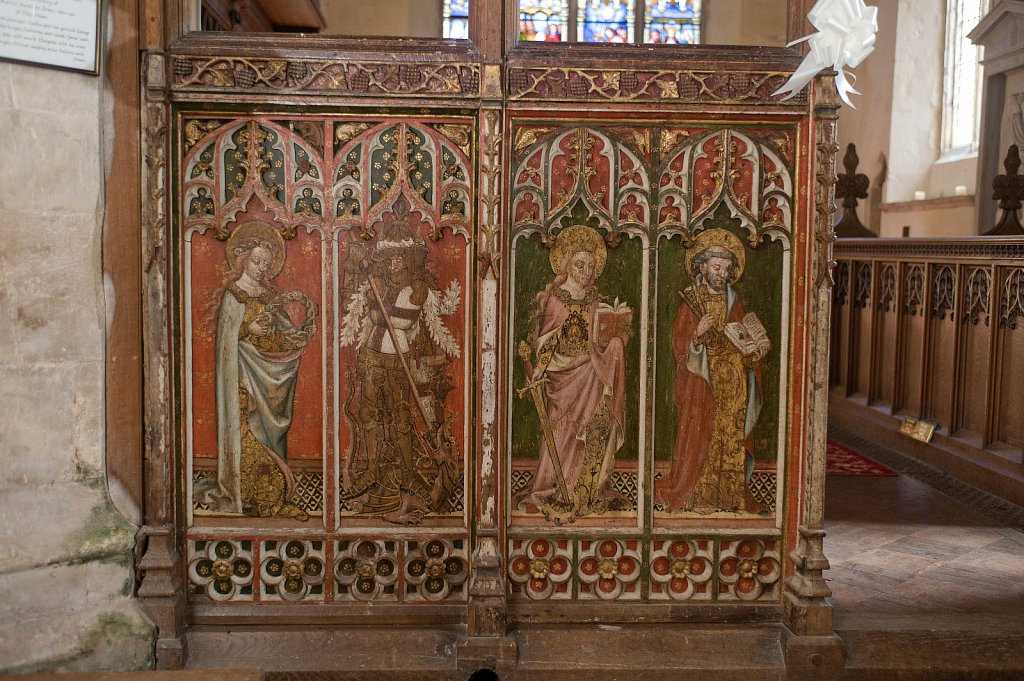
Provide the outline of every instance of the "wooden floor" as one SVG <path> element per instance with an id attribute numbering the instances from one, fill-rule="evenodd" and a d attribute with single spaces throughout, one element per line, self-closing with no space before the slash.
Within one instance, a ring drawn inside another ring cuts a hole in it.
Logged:
<path id="1" fill-rule="evenodd" d="M 826 574 L 834 595 L 835 628 L 845 647 L 845 666 L 840 670 L 787 670 L 782 625 L 691 625 L 683 624 L 520 626 L 509 635 L 516 642 L 510 658 L 498 663 L 498 676 L 473 676 L 459 649 L 460 628 L 423 630 L 394 628 L 352 630 L 295 628 L 242 633 L 225 626 L 190 633 L 190 668 L 219 668 L 238 660 L 267 671 L 270 681 L 417 680 L 428 681 L 476 679 L 586 681 L 630 681 L 679 678 L 756 681 L 778 680 L 905 681 L 1024 679 L 1024 511 L 852 434 L 835 430 L 834 438 L 900 472 L 898 477 L 828 477 L 827 482 L 825 551 L 833 567 Z M 318 651 L 307 658 L 289 658 L 296 650 Z"/>

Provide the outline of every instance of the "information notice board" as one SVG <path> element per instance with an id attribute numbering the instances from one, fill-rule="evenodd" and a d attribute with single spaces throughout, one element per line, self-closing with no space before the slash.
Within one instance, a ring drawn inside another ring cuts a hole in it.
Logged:
<path id="1" fill-rule="evenodd" d="M 1 0 L 0 5 L 0 59 L 65 69 L 95 74 L 99 73 L 100 17 L 101 0 Z"/>

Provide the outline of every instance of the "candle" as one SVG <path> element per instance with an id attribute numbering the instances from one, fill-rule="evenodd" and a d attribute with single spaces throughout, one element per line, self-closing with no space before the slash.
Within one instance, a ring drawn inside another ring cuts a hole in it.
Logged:
<path id="1" fill-rule="evenodd" d="M 955 185 L 955 196 L 967 196 L 967 187 L 964 185 Z"/>
<path id="2" fill-rule="evenodd" d="M 922 190 L 918 190 L 914 192 L 914 200 L 921 201 L 926 199 L 926 192 Z"/>

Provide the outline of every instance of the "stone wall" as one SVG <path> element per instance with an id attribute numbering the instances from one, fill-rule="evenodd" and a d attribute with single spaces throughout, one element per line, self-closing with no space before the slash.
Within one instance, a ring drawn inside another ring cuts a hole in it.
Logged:
<path id="1" fill-rule="evenodd" d="M 105 291 L 101 266 L 105 151 L 110 139 L 102 121 L 108 118 L 101 78 L 0 62 L 0 139 L 4 140 L 0 184 L 0 405 L 0 615 L 0 672 L 122 670 L 151 667 L 153 628 L 131 600 L 133 586 L 132 555 L 136 528 L 114 509 L 109 498 L 104 475 L 104 356 L 106 327 L 117 292 Z"/>

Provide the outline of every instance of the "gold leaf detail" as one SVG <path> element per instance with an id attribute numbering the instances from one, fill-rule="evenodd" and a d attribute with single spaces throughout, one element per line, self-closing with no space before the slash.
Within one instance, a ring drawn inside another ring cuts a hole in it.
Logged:
<path id="1" fill-rule="evenodd" d="M 443 124 L 436 127 L 440 132 L 447 137 L 463 151 L 468 157 L 470 153 L 470 126 L 450 124 Z"/>
<path id="2" fill-rule="evenodd" d="M 344 145 L 366 130 L 370 129 L 371 125 L 366 123 L 344 123 L 336 126 L 335 131 L 335 138 L 338 143 Z"/>

